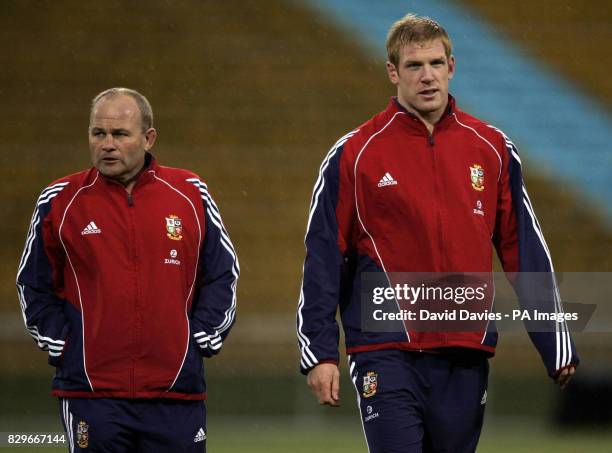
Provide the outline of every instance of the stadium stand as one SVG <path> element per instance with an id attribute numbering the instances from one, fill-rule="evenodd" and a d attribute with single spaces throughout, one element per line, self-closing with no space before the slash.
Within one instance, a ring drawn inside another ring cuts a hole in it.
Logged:
<path id="1" fill-rule="evenodd" d="M 390 22 L 408 12 L 432 16 L 445 25 L 453 39 L 459 69 L 451 87 L 459 100 L 470 111 L 485 118 L 505 131 L 531 160 L 539 164 L 539 171 L 551 178 L 559 180 L 584 199 L 594 201 L 612 226 L 612 207 L 608 202 L 612 194 L 612 186 L 608 178 L 612 162 L 612 118 L 603 98 L 594 101 L 562 76 L 566 71 L 550 71 L 542 56 L 545 46 L 540 45 L 539 58 L 535 58 L 528 52 L 509 41 L 497 26 L 483 20 L 477 11 L 448 0 L 413 0 L 409 4 L 395 0 L 384 0 L 376 3 L 376 9 L 366 0 L 311 0 L 313 4 L 357 35 L 368 49 L 375 49 L 377 55 L 384 56 L 384 38 Z M 537 34 L 539 25 L 547 22 L 532 23 L 527 21 L 537 15 L 533 14 L 526 20 L 516 20 L 512 30 L 519 34 L 523 25 Z M 490 12 L 511 10 L 515 2 L 482 2 Z M 599 20 L 593 21 L 596 31 L 605 27 L 606 9 L 600 9 Z M 596 60 L 602 79 L 605 78 L 605 61 Z M 558 57 L 564 50 L 562 43 L 572 38 L 566 37 L 553 52 Z M 537 2 L 530 2 L 516 11 L 537 8 Z M 604 44 L 611 31 L 606 30 L 597 36 Z M 542 11 L 547 2 L 540 2 L 541 17 L 554 7 Z M 518 17 L 516 13 L 505 19 L 507 23 Z M 577 53 L 576 45 L 566 51 Z M 586 24 L 592 14 L 581 19 Z M 506 3 L 505 7 L 497 7 L 492 4 Z M 550 28 L 554 28 L 549 18 Z M 565 7 L 557 4 L 558 9 Z"/>

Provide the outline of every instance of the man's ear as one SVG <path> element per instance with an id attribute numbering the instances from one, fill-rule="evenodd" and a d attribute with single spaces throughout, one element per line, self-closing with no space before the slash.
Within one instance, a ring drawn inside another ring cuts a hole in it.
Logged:
<path id="1" fill-rule="evenodd" d="M 394 64 L 387 60 L 386 64 L 386 68 L 389 79 L 395 86 L 399 83 L 399 75 L 396 68 Z"/>
<path id="2" fill-rule="evenodd" d="M 149 128 L 145 133 L 145 137 L 146 141 L 144 149 L 145 151 L 149 151 L 153 146 L 155 142 L 157 137 L 157 133 L 156 129 L 152 128 Z"/>
<path id="3" fill-rule="evenodd" d="M 456 61 L 454 55 L 450 55 L 450 56 L 448 60 L 449 75 L 448 78 L 449 80 L 453 78 L 455 72 L 456 66 Z"/>

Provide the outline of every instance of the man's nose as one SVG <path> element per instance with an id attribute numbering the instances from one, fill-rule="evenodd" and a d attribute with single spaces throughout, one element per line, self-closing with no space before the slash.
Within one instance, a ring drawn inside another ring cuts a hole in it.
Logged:
<path id="1" fill-rule="evenodd" d="M 432 67 L 428 65 L 424 65 L 422 70 L 421 81 L 426 83 L 430 82 L 434 80 Z"/>
<path id="2" fill-rule="evenodd" d="M 114 150 L 116 148 L 113 135 L 111 134 L 107 134 L 104 138 L 102 145 L 102 149 L 106 151 Z"/>

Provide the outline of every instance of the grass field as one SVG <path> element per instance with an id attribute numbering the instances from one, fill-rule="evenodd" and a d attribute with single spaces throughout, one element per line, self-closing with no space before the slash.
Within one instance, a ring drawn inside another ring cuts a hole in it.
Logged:
<path id="1" fill-rule="evenodd" d="M 209 424 L 207 450 L 213 453 L 310 453 L 314 451 L 325 451 L 325 453 L 350 453 L 367 451 L 358 418 L 350 419 L 341 416 L 334 423 L 308 418 L 283 419 L 276 417 L 247 418 L 239 417 L 227 417 L 212 419 Z M 599 452 L 608 451 L 612 442 L 612 431 L 557 432 L 547 429 L 539 420 L 511 419 L 495 419 L 485 421 L 485 425 L 478 452 L 512 453 L 541 453 Z M 21 452 L 65 452 L 64 448 L 19 448 L 13 450 Z"/>
<path id="2" fill-rule="evenodd" d="M 207 451 L 214 453 L 297 453 L 317 451 L 328 453 L 367 452 L 361 425 L 354 404 L 354 393 L 347 382 L 342 388 L 342 407 L 334 410 L 316 405 L 304 390 L 303 378 L 273 379 L 269 376 L 258 381 L 255 372 L 248 382 L 251 396 L 247 398 L 230 390 L 244 387 L 246 382 L 212 374 L 210 381 L 215 390 L 207 402 L 208 428 Z M 546 386 L 537 381 L 541 402 L 535 393 L 528 393 L 529 386 L 519 380 L 512 387 L 511 382 L 502 382 L 492 381 L 485 423 L 478 452 L 533 453 L 608 452 L 612 443 L 612 427 L 597 431 L 576 431 L 552 429 L 552 415 L 558 406 L 547 399 Z M 23 376 L 9 378 L 5 376 L 0 382 L 0 432 L 56 432 L 61 430 L 57 400 L 48 396 L 48 376 Z M 17 448 L 0 446 L 0 451 L 35 452 L 65 452 L 66 448 Z"/>
<path id="3" fill-rule="evenodd" d="M 217 426 L 211 422 L 211 435 L 208 442 L 209 451 L 214 453 L 255 452 L 278 453 L 282 452 L 305 453 L 315 451 L 324 451 L 330 453 L 367 452 L 359 419 L 356 417 L 352 420 L 343 420 L 333 425 L 323 426 L 314 422 L 308 422 L 289 424 L 285 422 L 253 423 L 250 428 L 239 432 L 232 428 L 230 421 Z M 564 452 L 605 452 L 612 444 L 612 432 L 554 433 L 535 421 L 515 420 L 497 421 L 486 424 L 478 451 L 501 453 L 510 452 L 517 453 L 524 452 L 528 453 L 543 452 L 559 453 Z"/>

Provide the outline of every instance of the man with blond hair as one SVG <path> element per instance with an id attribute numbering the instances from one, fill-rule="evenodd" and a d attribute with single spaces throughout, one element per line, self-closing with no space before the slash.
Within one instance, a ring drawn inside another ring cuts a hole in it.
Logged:
<path id="1" fill-rule="evenodd" d="M 478 323 L 457 329 L 437 330 L 403 320 L 386 329 L 372 329 L 364 319 L 370 279 L 382 275 L 389 285 L 377 295 L 390 292 L 399 309 L 402 295 L 393 291 L 398 273 L 429 273 L 435 275 L 471 273 L 492 274 L 492 243 L 508 275 L 531 272 L 549 275 L 550 282 L 539 301 L 549 312 L 563 312 L 552 273 L 552 261 L 521 176 L 521 162 L 515 145 L 499 130 L 460 110 L 447 90 L 456 68 L 450 39 L 443 27 L 432 19 L 409 14 L 392 25 L 387 36 L 387 75 L 397 91 L 385 110 L 338 140 L 324 159 L 313 194 L 305 242 L 306 256 L 297 320 L 302 370 L 319 404 L 339 405 L 338 326 L 335 317 L 339 308 L 345 336 L 351 378 L 356 387 L 364 431 L 370 452 L 475 451 L 480 435 L 486 402 L 489 358 L 493 356 L 498 336 L 491 322 Z M 530 336 L 549 374 L 562 388 L 568 383 L 579 361 L 566 323 L 553 323 L 552 330 L 530 331 Z M 492 284 L 487 293 L 481 315 L 492 311 Z M 521 294 L 520 278 L 514 278 L 515 289 Z"/>
<path id="2" fill-rule="evenodd" d="M 40 348 L 48 352 L 50 365 L 55 366 L 52 395 L 57 396 L 70 451 L 126 452 L 204 452 L 206 448 L 206 389 L 202 359 L 218 353 L 235 320 L 236 286 L 239 270 L 237 256 L 205 183 L 191 171 L 161 166 L 150 152 L 157 138 L 150 102 L 140 93 L 128 88 L 112 88 L 97 95 L 92 101 L 88 134 L 92 168 L 57 180 L 44 189 L 37 201 L 17 277 L 18 293 L 27 329 Z"/>

